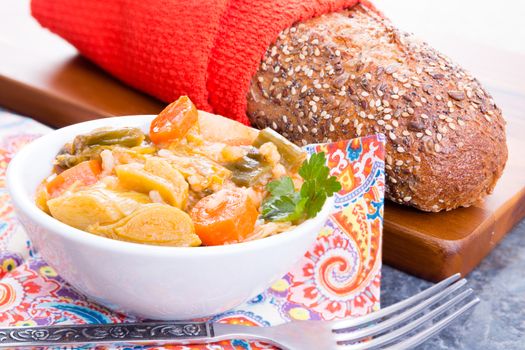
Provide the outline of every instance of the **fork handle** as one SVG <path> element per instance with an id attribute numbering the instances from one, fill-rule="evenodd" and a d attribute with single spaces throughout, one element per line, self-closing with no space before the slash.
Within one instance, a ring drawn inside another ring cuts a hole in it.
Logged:
<path id="1" fill-rule="evenodd" d="M 265 335 L 265 330 L 260 327 L 252 327 L 206 322 L 148 322 L 144 323 L 98 324 L 26 327 L 0 328 L 0 347 L 20 347 L 62 345 L 111 344 L 119 343 L 134 344 L 183 344 L 204 343 L 237 338 L 263 340 L 272 343 Z"/>

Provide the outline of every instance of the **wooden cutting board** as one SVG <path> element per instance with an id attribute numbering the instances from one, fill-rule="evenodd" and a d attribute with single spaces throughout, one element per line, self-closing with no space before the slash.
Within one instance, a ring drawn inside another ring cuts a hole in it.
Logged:
<path id="1" fill-rule="evenodd" d="M 386 201 L 385 210 L 384 241 L 383 254 L 384 262 L 418 276 L 435 281 L 457 272 L 467 274 L 487 255 L 513 226 L 525 216 L 525 89 L 525 72 L 522 67 L 525 56 L 491 49 L 467 42 L 449 41 L 446 51 L 469 68 L 485 83 L 504 112 L 508 123 L 509 160 L 504 173 L 492 195 L 475 206 L 442 213 L 425 213 Z M 94 65 L 78 55 L 72 47 L 42 29 L 29 17 L 28 0 L 6 0 L 0 4 L 0 105 L 32 117 L 49 125 L 57 127 L 95 118 L 118 115 L 158 113 L 165 104 L 128 87 L 106 74 Z"/>

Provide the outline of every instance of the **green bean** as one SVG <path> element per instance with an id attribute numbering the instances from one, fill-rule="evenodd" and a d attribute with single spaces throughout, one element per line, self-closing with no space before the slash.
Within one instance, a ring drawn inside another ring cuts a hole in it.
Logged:
<path id="1" fill-rule="evenodd" d="M 64 169 L 67 169 L 83 161 L 99 158 L 101 152 L 105 149 L 110 149 L 115 146 L 120 146 L 128 148 L 140 146 L 143 142 L 145 138 L 144 134 L 139 128 L 124 127 L 119 129 L 111 128 L 102 128 L 96 129 L 89 133 L 76 136 L 72 143 L 65 144 L 56 157 L 55 164 Z"/>
<path id="2" fill-rule="evenodd" d="M 256 138 L 253 143 L 253 146 L 259 147 L 263 144 L 268 142 L 272 142 L 277 148 L 283 160 L 283 164 L 288 170 L 295 171 L 300 167 L 306 158 L 306 152 L 296 145 L 272 129 L 266 128 L 261 130 Z"/>
<path id="3" fill-rule="evenodd" d="M 143 132 L 137 128 L 125 127 L 117 129 L 109 128 L 102 128 L 94 130 L 87 134 L 79 135 L 74 139 L 73 144 L 74 150 L 82 150 L 86 147 L 97 145 L 103 146 L 114 145 L 119 145 L 125 147 L 132 147 L 140 145 L 144 140 L 145 137 Z"/>
<path id="4" fill-rule="evenodd" d="M 231 180 L 238 186 L 244 186 L 249 187 L 256 184 L 266 175 L 270 173 L 271 167 L 264 159 L 257 149 L 252 149 L 249 153 L 238 160 L 226 164 L 225 167 L 231 171 L 232 171 L 232 175 Z"/>

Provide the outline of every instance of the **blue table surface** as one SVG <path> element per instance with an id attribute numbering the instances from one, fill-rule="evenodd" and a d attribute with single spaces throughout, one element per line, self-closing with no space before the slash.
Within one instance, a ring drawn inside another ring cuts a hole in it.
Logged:
<path id="1" fill-rule="evenodd" d="M 525 220 L 521 220 L 513 229 L 473 272 L 466 276 L 469 285 L 481 301 L 472 312 L 456 320 L 453 324 L 431 339 L 419 346 L 417 350 L 451 349 L 496 350 L 525 349 Z M 411 296 L 432 284 L 385 265 L 383 269 L 381 300 L 384 307 Z"/>

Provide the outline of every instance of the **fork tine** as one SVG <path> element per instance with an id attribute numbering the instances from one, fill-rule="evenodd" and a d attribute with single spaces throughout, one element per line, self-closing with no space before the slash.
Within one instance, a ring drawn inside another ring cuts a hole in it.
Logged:
<path id="1" fill-rule="evenodd" d="M 409 333 L 424 323 L 449 310 L 456 304 L 461 301 L 472 293 L 472 289 L 469 289 L 449 300 L 445 303 L 420 317 L 415 319 L 403 326 L 383 335 L 373 339 L 372 340 L 359 343 L 349 344 L 344 344 L 344 341 L 337 342 L 338 345 L 343 345 L 344 350 L 361 350 L 365 349 L 370 350 L 378 347 L 379 346 L 384 346 Z"/>
<path id="2" fill-rule="evenodd" d="M 390 315 L 428 298 L 430 296 L 444 289 L 453 283 L 460 279 L 460 273 L 453 275 L 429 288 L 409 298 L 378 311 L 362 317 L 340 321 L 336 321 L 333 325 L 333 330 L 336 331 L 352 327 L 362 326 L 382 318 Z"/>
<path id="3" fill-rule="evenodd" d="M 360 328 L 356 330 L 353 330 L 349 333 L 343 333 L 344 330 L 339 330 L 335 336 L 336 341 L 342 340 L 349 341 L 354 341 L 383 332 L 398 325 L 403 321 L 419 313 L 425 309 L 444 299 L 449 295 L 465 285 L 467 280 L 463 279 L 449 286 L 445 289 L 420 303 L 384 321 L 378 321 L 378 323 L 365 328 Z"/>
<path id="4" fill-rule="evenodd" d="M 391 350 L 400 350 L 409 349 L 415 347 L 439 332 L 449 324 L 467 311 L 478 303 L 480 301 L 477 297 L 453 313 L 434 324 L 430 327 L 421 332 L 414 335 L 398 343 L 386 348 L 386 349 Z"/>

